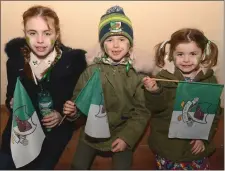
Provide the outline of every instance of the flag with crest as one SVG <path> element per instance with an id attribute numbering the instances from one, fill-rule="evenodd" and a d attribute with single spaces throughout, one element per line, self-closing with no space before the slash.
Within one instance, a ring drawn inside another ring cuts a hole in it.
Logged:
<path id="1" fill-rule="evenodd" d="M 13 116 L 11 134 L 11 144 L 10 142 L 12 157 L 16 167 L 17 168 L 24 166 L 28 164 L 36 158 L 39 154 L 41 150 L 43 142 L 45 138 L 45 135 L 43 131 L 38 117 L 30 98 L 28 95 L 19 78 L 17 78 L 17 82 L 15 87 L 13 103 Z"/>
<path id="2" fill-rule="evenodd" d="M 174 108 L 172 115 L 169 131 L 168 138 L 195 139 L 201 139 L 208 140 L 209 133 L 215 116 L 217 112 L 218 108 L 220 104 L 220 97 L 223 89 L 223 85 L 197 82 L 179 82 L 178 87 L 176 91 L 176 96 Z"/>
<path id="3" fill-rule="evenodd" d="M 93 74 L 79 94 L 75 101 L 75 103 L 77 107 L 81 112 L 87 116 L 87 119 L 85 127 L 85 133 L 91 137 L 98 138 L 109 138 L 110 136 L 110 132 L 109 128 L 108 121 L 107 113 L 105 108 L 104 97 L 101 81 L 100 71 L 101 70 L 97 69 L 93 72 Z"/>

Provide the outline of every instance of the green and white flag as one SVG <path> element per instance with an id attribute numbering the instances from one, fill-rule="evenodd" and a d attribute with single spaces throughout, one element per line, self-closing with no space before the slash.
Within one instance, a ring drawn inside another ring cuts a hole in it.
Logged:
<path id="1" fill-rule="evenodd" d="M 17 168 L 21 167 L 26 165 L 35 159 L 39 154 L 41 150 L 43 142 L 45 138 L 45 135 L 42 129 L 39 119 L 31 101 L 28 95 L 19 78 L 17 78 L 17 81 L 14 93 L 13 108 L 13 115 L 11 135 L 11 149 L 12 157 L 16 167 Z"/>
<path id="2" fill-rule="evenodd" d="M 93 74 L 91 78 L 90 78 L 85 86 L 81 91 L 75 101 L 75 103 L 77 107 L 81 112 L 87 116 L 87 119 L 85 127 L 85 133 L 91 137 L 98 138 L 108 138 L 110 137 L 110 133 L 107 114 L 105 109 L 104 100 L 104 96 L 101 81 L 100 73 L 99 69 L 96 69 Z"/>
<path id="3" fill-rule="evenodd" d="M 220 97 L 223 89 L 223 85 L 218 84 L 214 84 L 195 82 L 179 82 L 178 87 L 176 92 L 176 96 L 174 108 L 172 115 L 169 131 L 168 138 L 195 139 L 201 139 L 208 140 L 209 133 L 211 128 L 214 117 L 219 106 Z"/>

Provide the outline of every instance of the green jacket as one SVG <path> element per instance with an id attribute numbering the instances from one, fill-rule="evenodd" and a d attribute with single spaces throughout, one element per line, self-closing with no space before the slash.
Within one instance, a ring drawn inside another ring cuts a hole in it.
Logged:
<path id="1" fill-rule="evenodd" d="M 125 65 L 112 66 L 108 64 L 102 63 L 90 65 L 83 73 L 80 77 L 78 82 L 75 88 L 74 93 L 72 100 L 76 98 L 78 94 L 85 85 L 88 80 L 92 75 L 95 68 L 99 68 L 101 72 L 101 78 L 104 95 L 106 109 L 109 125 L 111 136 L 111 138 L 105 139 L 95 139 L 87 136 L 84 132 L 84 127 L 81 131 L 80 139 L 89 145 L 96 149 L 103 151 L 110 151 L 112 142 L 116 139 L 119 138 L 123 139 L 128 145 L 128 148 L 133 149 L 138 141 L 141 137 L 144 131 L 150 117 L 150 113 L 145 106 L 144 95 L 144 90 L 141 81 L 143 77 L 141 74 L 136 73 L 132 67 L 127 76 Z"/>
<path id="2" fill-rule="evenodd" d="M 146 103 L 146 107 L 151 111 L 151 118 L 150 122 L 151 132 L 149 138 L 149 145 L 153 152 L 157 154 L 170 160 L 179 162 L 182 161 L 190 161 L 203 158 L 210 155 L 214 152 L 215 148 L 214 144 L 213 144 L 212 140 L 215 134 L 218 125 L 219 117 L 221 113 L 220 107 L 218 107 L 218 113 L 215 117 L 211 128 L 208 141 L 204 140 L 203 141 L 205 145 L 205 151 L 196 155 L 191 153 L 192 144 L 190 144 L 191 140 L 183 139 L 169 139 L 168 134 L 171 118 L 173 110 L 174 102 L 176 93 L 177 83 L 173 82 L 165 82 L 161 81 L 158 84 L 160 88 L 157 92 L 151 93 L 145 90 Z M 195 82 L 217 83 L 213 70 L 209 69 L 205 74 L 201 70 L 194 79 Z M 173 80 L 180 80 L 184 81 L 184 78 L 179 70 L 175 69 L 174 75 L 166 70 L 162 70 L 157 74 L 157 78 Z"/>

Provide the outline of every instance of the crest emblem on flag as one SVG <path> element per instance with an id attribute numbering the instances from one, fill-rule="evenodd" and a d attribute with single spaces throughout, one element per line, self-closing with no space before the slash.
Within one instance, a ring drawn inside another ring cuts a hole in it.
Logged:
<path id="1" fill-rule="evenodd" d="M 25 105 L 18 108 L 14 111 L 13 125 L 12 141 L 12 143 L 20 143 L 24 145 L 24 146 L 28 145 L 29 141 L 27 140 L 27 136 L 33 133 L 35 130 L 37 126 L 37 124 L 36 124 L 32 121 L 32 117 L 33 113 L 29 114 L 28 115 L 26 107 Z M 20 117 L 23 116 L 25 117 Z"/>
<path id="2" fill-rule="evenodd" d="M 206 83 L 196 82 L 186 82 L 180 81 L 178 85 L 176 92 L 176 97 L 175 101 L 169 129 L 168 138 L 195 139 L 203 139 L 208 140 L 209 133 L 215 116 L 217 113 L 218 108 L 220 104 L 219 103 L 220 97 L 223 89 L 223 85 Z"/>
<path id="3" fill-rule="evenodd" d="M 183 106 L 182 114 L 177 117 L 178 121 L 182 121 L 181 120 L 185 123 L 190 127 L 194 125 L 192 124 L 195 122 L 202 124 L 207 124 L 207 119 L 208 113 L 209 113 L 207 109 L 213 104 L 205 103 L 201 103 L 203 104 L 197 103 L 199 102 L 199 98 L 197 97 L 192 100 L 186 102 L 185 104 L 184 100 L 181 104 L 182 108 Z"/>

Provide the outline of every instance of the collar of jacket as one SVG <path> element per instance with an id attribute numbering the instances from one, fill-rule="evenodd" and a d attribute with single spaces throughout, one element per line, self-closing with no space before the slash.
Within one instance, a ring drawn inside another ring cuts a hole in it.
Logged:
<path id="1" fill-rule="evenodd" d="M 173 73 L 172 73 L 165 69 L 162 69 L 160 73 L 159 72 L 159 76 L 165 78 L 165 79 L 176 80 L 185 81 L 185 80 L 180 70 L 176 68 L 175 68 Z M 199 82 L 208 78 L 212 76 L 213 76 L 214 72 L 212 69 L 208 69 L 205 73 L 204 71 L 200 69 L 200 70 L 197 74 L 193 80 L 193 81 L 198 82 Z"/>

